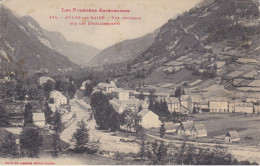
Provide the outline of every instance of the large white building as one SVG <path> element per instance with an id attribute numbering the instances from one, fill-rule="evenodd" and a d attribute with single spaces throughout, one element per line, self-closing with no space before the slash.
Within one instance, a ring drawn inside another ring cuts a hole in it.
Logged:
<path id="1" fill-rule="evenodd" d="M 54 91 L 51 91 L 50 95 L 50 99 L 54 99 L 53 100 L 54 103 L 50 103 L 58 106 L 60 105 L 64 105 L 68 104 L 67 98 L 60 92 L 56 90 L 52 90 Z"/>

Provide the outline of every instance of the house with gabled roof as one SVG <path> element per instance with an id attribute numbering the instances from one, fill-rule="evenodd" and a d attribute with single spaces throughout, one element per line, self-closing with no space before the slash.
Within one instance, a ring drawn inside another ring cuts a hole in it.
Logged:
<path id="1" fill-rule="evenodd" d="M 150 110 L 148 108 L 148 104 L 143 104 L 142 107 L 142 109 L 138 114 L 141 118 L 142 119 L 140 123 L 139 123 L 142 127 L 147 128 L 158 128 L 160 127 L 162 123 L 159 119 L 159 116 Z"/>
<path id="2" fill-rule="evenodd" d="M 195 138 L 206 137 L 207 137 L 207 132 L 205 126 L 202 124 L 194 124 L 194 125 L 191 130 L 191 137 Z"/>
<path id="3" fill-rule="evenodd" d="M 167 130 L 164 132 L 169 133 L 176 133 L 178 126 L 179 128 L 180 123 L 166 122 L 164 122 L 164 128 Z"/>
<path id="4" fill-rule="evenodd" d="M 191 134 L 191 130 L 194 125 L 194 122 L 192 121 L 184 121 L 186 122 L 181 122 L 178 128 L 177 127 L 177 132 L 179 136 L 190 136 Z"/>
<path id="5" fill-rule="evenodd" d="M 226 136 L 225 137 L 225 142 L 229 143 L 236 142 L 240 141 L 240 138 L 238 133 L 235 129 L 234 131 L 231 131 L 227 132 Z"/>

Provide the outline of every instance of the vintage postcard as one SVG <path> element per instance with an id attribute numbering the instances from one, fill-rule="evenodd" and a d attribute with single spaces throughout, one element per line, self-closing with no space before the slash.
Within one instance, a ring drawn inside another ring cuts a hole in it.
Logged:
<path id="1" fill-rule="evenodd" d="M 260 25 L 259 0 L 75 0 L 0 0 L 0 165 L 260 165 Z"/>

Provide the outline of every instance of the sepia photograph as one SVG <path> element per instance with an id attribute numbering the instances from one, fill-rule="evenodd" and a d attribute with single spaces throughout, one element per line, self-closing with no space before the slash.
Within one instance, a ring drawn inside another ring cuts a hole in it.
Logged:
<path id="1" fill-rule="evenodd" d="M 0 165 L 260 165 L 260 160 L 260 0 L 75 0 L 0 0 Z"/>

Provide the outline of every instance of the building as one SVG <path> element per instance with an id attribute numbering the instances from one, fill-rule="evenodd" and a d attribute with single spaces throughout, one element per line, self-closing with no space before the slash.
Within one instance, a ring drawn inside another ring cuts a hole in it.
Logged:
<path id="1" fill-rule="evenodd" d="M 201 111 L 204 112 L 209 112 L 209 102 L 205 99 L 203 99 L 201 103 Z"/>
<path id="2" fill-rule="evenodd" d="M 24 126 L 24 115 L 22 114 L 17 113 L 19 114 L 12 114 L 9 119 L 9 124 L 10 122 L 11 126 L 18 127 Z"/>
<path id="3" fill-rule="evenodd" d="M 181 122 L 178 128 L 177 127 L 177 132 L 179 136 L 190 136 L 191 134 L 191 130 L 194 125 L 194 122 L 192 121 L 188 121 L 184 122 Z"/>
<path id="4" fill-rule="evenodd" d="M 251 114 L 254 113 L 254 108 L 253 103 L 241 102 L 236 102 L 235 105 L 235 112 L 240 112 L 247 113 Z"/>
<path id="5" fill-rule="evenodd" d="M 181 107 L 182 105 L 184 107 L 190 111 L 192 111 L 192 101 L 190 96 L 188 95 L 181 95 L 180 100 Z"/>
<path id="6" fill-rule="evenodd" d="M 120 89 L 122 88 L 119 88 L 112 90 L 113 97 L 114 97 L 121 101 L 129 100 L 129 92 L 126 90 Z"/>
<path id="7" fill-rule="evenodd" d="M 159 116 L 154 113 L 148 109 L 148 104 L 146 105 L 143 104 L 142 107 L 143 108 L 138 114 L 140 117 L 141 115 L 142 121 L 141 119 L 140 125 L 145 128 L 159 128 L 161 125 L 162 124 L 160 120 L 159 121 Z"/>
<path id="8" fill-rule="evenodd" d="M 111 92 L 117 88 L 115 84 L 112 82 L 110 83 L 100 83 L 97 85 L 97 89 L 105 93 L 113 93 Z"/>
<path id="9" fill-rule="evenodd" d="M 191 100 L 192 104 L 192 109 L 197 108 L 201 109 L 201 106 L 202 100 L 200 95 L 190 95 Z"/>
<path id="10" fill-rule="evenodd" d="M 225 138 L 225 142 L 229 143 L 236 142 L 240 141 L 240 139 L 239 135 L 237 131 L 230 131 L 226 134 Z"/>
<path id="11" fill-rule="evenodd" d="M 33 122 L 35 126 L 42 128 L 45 126 L 45 114 L 43 113 L 33 113 Z"/>
<path id="12" fill-rule="evenodd" d="M 164 132 L 169 133 L 176 133 L 178 126 L 179 128 L 180 123 L 175 123 L 175 124 L 172 122 L 165 122 L 164 124 L 164 128 L 167 130 Z"/>
<path id="13" fill-rule="evenodd" d="M 162 101 L 169 97 L 171 95 L 169 93 L 163 92 L 155 92 L 154 95 L 158 100 L 162 100 Z"/>
<path id="14" fill-rule="evenodd" d="M 172 112 L 170 113 L 175 112 L 180 112 L 180 102 L 178 98 L 172 97 L 169 97 L 165 98 L 165 101 L 167 104 L 169 112 Z"/>
<path id="15" fill-rule="evenodd" d="M 129 100 L 123 100 L 121 101 L 116 98 L 112 98 L 114 99 L 110 100 L 110 103 L 117 112 L 121 113 L 126 109 L 133 110 L 131 111 L 137 112 L 139 108 L 144 102 L 144 101 L 134 98 L 130 98 Z"/>
<path id="16" fill-rule="evenodd" d="M 60 106 L 58 105 L 64 105 L 68 104 L 67 98 L 60 92 L 56 90 L 52 90 L 54 91 L 51 91 L 50 96 L 50 100 L 54 100 L 50 102 L 51 101 L 48 101 L 52 104 Z"/>
<path id="17" fill-rule="evenodd" d="M 109 101 L 111 105 L 112 105 L 116 112 L 121 113 L 127 108 L 127 105 L 124 103 L 115 98 L 113 98 L 113 99 Z"/>
<path id="18" fill-rule="evenodd" d="M 254 107 L 254 111 L 257 115 L 258 114 L 260 113 L 260 104 L 255 104 Z"/>
<path id="19" fill-rule="evenodd" d="M 194 138 L 207 137 L 207 132 L 204 125 L 202 124 L 196 124 L 192 127 L 191 132 L 191 136 Z"/>
<path id="20" fill-rule="evenodd" d="M 214 99 L 209 101 L 209 106 L 210 112 L 228 112 L 228 102 L 222 99 Z"/>
<path id="21" fill-rule="evenodd" d="M 232 101 L 228 103 L 228 112 L 233 113 L 231 112 L 235 112 L 235 101 Z"/>

